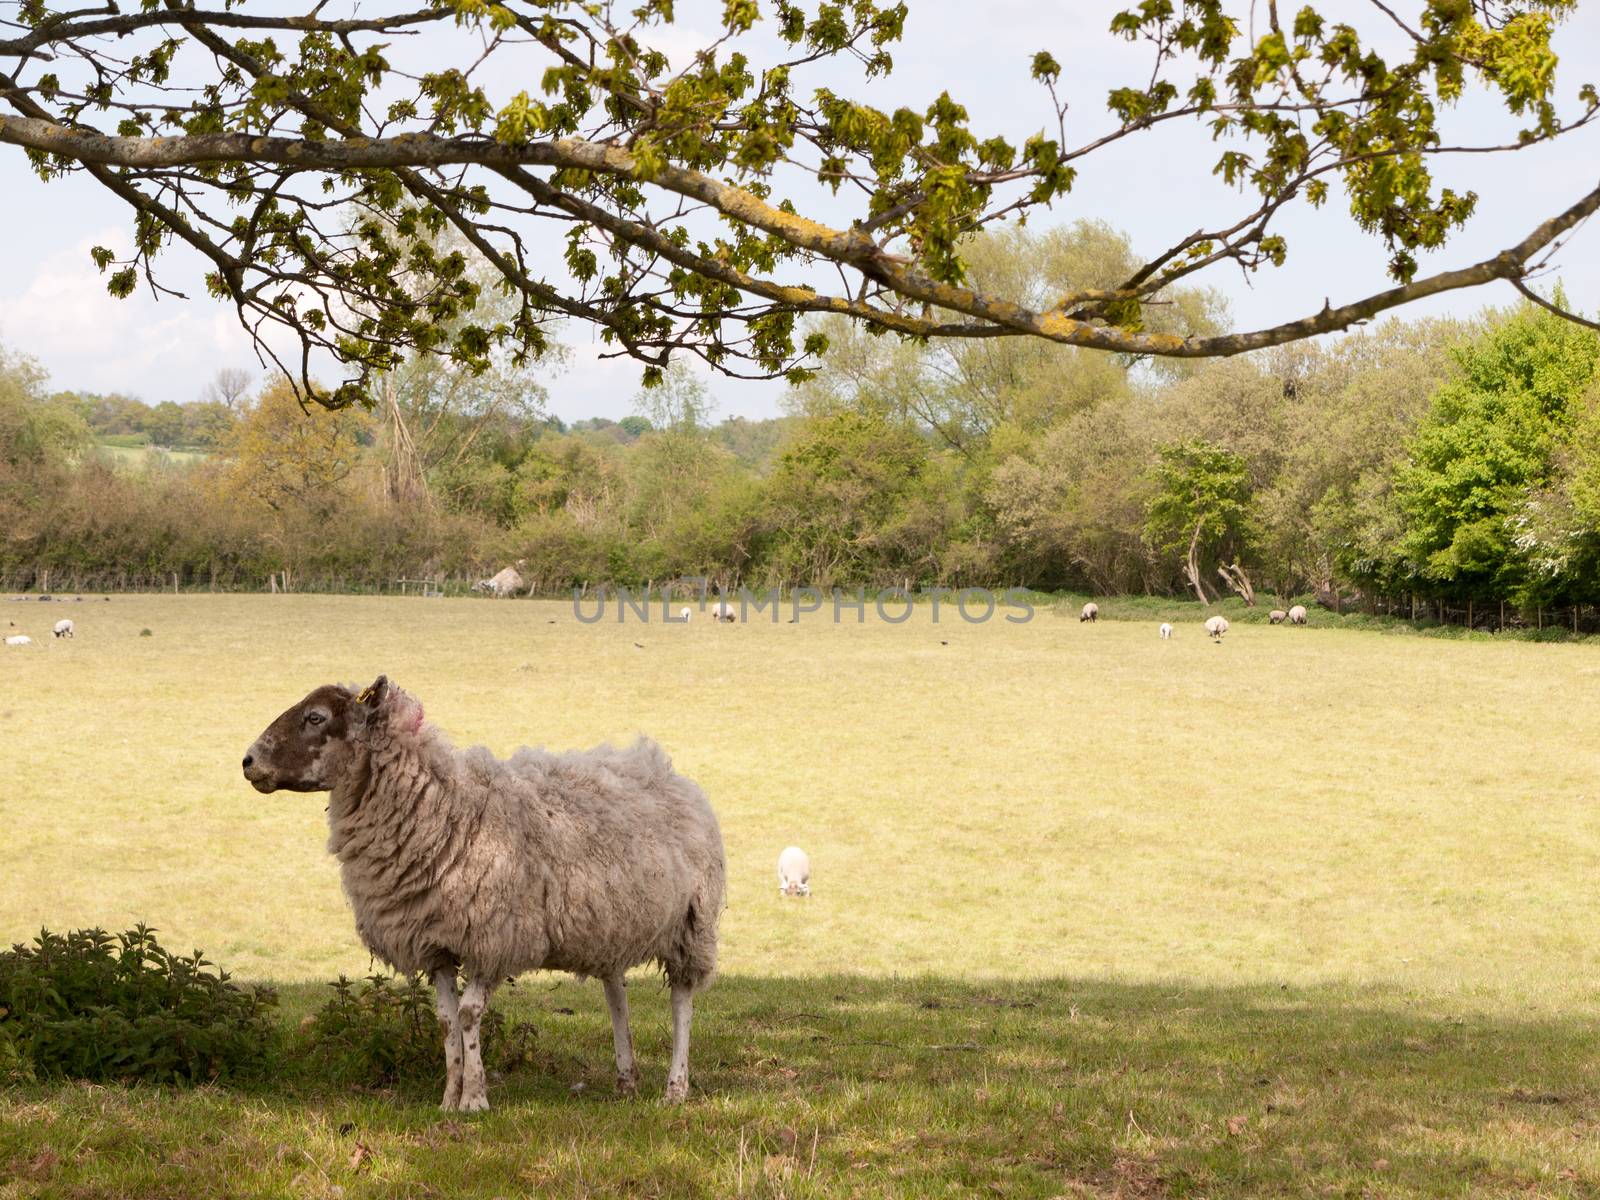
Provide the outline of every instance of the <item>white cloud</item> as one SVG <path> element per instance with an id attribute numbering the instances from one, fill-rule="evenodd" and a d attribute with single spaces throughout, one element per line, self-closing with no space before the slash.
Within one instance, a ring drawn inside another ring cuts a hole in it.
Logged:
<path id="1" fill-rule="evenodd" d="M 90 248 L 102 244 L 122 256 L 130 249 L 126 231 L 110 226 L 44 257 L 19 291 L 0 295 L 0 336 L 9 346 L 38 358 L 51 373 L 55 386 L 67 389 L 134 393 L 149 401 L 189 401 L 220 366 L 254 364 L 247 337 L 228 310 L 210 303 L 153 297 L 144 287 L 123 301 L 112 297 L 105 291 L 105 279 L 90 260 Z"/>

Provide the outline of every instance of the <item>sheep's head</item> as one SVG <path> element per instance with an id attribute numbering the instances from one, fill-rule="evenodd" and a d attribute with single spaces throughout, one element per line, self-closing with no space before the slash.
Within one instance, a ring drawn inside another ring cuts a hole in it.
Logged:
<path id="1" fill-rule="evenodd" d="M 320 686 L 274 720 L 249 748 L 243 760 L 243 775 L 259 791 L 266 794 L 280 789 L 303 792 L 332 790 L 352 769 L 361 767 L 374 746 L 396 733 L 415 733 L 422 721 L 422 705 L 381 675 L 371 686 L 360 691 L 337 685 Z"/>

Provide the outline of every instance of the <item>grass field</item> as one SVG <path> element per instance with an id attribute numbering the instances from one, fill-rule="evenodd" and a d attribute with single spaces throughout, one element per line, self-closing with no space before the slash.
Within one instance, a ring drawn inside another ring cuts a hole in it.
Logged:
<path id="1" fill-rule="evenodd" d="M 147 469 L 152 463 L 188 464 L 204 460 L 211 455 L 208 451 L 192 449 L 166 448 L 145 444 L 120 444 L 115 441 L 101 440 L 95 444 L 94 452 L 105 457 L 116 465 L 135 470 Z"/>
<path id="2" fill-rule="evenodd" d="M 648 731 L 706 788 L 721 816 L 730 864 L 721 979 L 701 1000 L 695 1055 L 697 1097 L 683 1110 L 609 1100 L 609 1041 L 598 986 L 530 977 L 504 999 L 540 1028 L 541 1068 L 500 1082 L 487 1118 L 443 1120 L 431 1094 L 368 1095 L 300 1079 L 250 1093 L 46 1085 L 0 1090 L 0 1194 L 546 1195 L 1600 1195 L 1600 757 L 1589 700 L 1600 672 L 1596 648 L 1238 626 L 1219 647 L 1190 622 L 1164 644 L 1148 622 L 930 620 L 723 625 L 579 623 L 566 603 L 298 597 L 154 597 L 0 606 L 37 644 L 0 653 L 0 938 L 22 940 L 38 928 L 151 923 L 175 949 L 196 945 L 241 976 L 288 982 L 284 1021 L 295 1022 L 336 974 L 367 971 L 324 841 L 321 799 L 251 792 L 236 765 L 260 727 L 317 683 L 390 674 L 461 744 L 582 746 Z M 656 1096 L 665 1059 L 665 1003 L 652 977 L 638 973 L 635 1024 Z M 812 853 L 814 898 L 786 904 L 776 895 L 774 860 L 789 841 Z M 62 614 L 79 622 L 72 642 L 46 636 Z"/>

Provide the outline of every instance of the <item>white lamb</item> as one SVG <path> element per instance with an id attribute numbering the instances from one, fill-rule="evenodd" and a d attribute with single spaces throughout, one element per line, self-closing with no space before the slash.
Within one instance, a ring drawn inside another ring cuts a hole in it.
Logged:
<path id="1" fill-rule="evenodd" d="M 683 606 L 680 610 L 680 619 L 684 622 L 689 622 L 692 616 L 692 612 L 690 606 Z"/>
<path id="2" fill-rule="evenodd" d="M 1098 605 L 1093 602 L 1087 602 L 1083 607 L 1080 614 L 1080 623 L 1087 622 L 1097 622 L 1098 614 Z"/>
<path id="3" fill-rule="evenodd" d="M 1173 632 L 1173 626 L 1169 623 L 1162 623 L 1159 628 L 1159 632 L 1161 639 L 1171 639 Z"/>
<path id="4" fill-rule="evenodd" d="M 5 638 L 5 644 L 9 646 L 24 646 L 29 645 L 33 642 L 30 636 L 20 635 L 12 635 Z"/>
<path id="5" fill-rule="evenodd" d="M 71 619 L 62 619 L 53 625 L 53 633 L 56 638 L 70 638 L 74 637 L 75 624 Z"/>
<path id="6" fill-rule="evenodd" d="M 711 609 L 712 619 L 717 621 L 732 622 L 736 620 L 735 608 L 728 602 L 719 600 Z"/>
<path id="7" fill-rule="evenodd" d="M 1288 610 L 1287 617 L 1289 623 L 1295 625 L 1306 625 L 1308 618 L 1307 609 L 1302 605 L 1295 605 Z"/>
<path id="8" fill-rule="evenodd" d="M 1205 621 L 1205 629 L 1207 633 L 1219 642 L 1230 626 L 1226 618 L 1220 615 L 1214 615 Z"/>
<path id="9" fill-rule="evenodd" d="M 790 896 L 809 896 L 810 892 L 809 884 L 810 864 L 808 855 L 799 847 L 789 846 L 782 851 L 778 860 L 779 895 Z"/>

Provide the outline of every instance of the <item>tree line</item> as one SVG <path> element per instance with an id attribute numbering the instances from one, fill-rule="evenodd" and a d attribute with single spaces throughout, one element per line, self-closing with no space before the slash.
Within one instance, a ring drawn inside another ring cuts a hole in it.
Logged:
<path id="1" fill-rule="evenodd" d="M 833 343 L 825 369 L 786 396 L 789 416 L 717 421 L 699 379 L 681 370 L 639 393 L 635 415 L 568 425 L 544 411 L 552 382 L 506 360 L 479 374 L 437 359 L 419 359 L 388 375 L 371 409 L 303 410 L 286 381 L 172 407 L 202 417 L 208 440 L 160 442 L 148 423 L 171 415 L 139 402 L 52 392 L 39 368 L 15 351 L 0 356 L 0 580 L 22 589 L 50 576 L 60 588 L 149 584 L 257 588 L 279 573 L 303 586 L 384 589 L 403 578 L 471 579 L 513 562 L 545 591 L 603 583 L 638 586 L 683 576 L 740 585 L 1029 587 L 1103 594 L 1320 599 L 1331 607 L 1499 604 L 1530 612 L 1600 600 L 1600 336 L 1531 304 L 1468 318 L 1390 321 L 1325 344 L 1303 344 L 1197 366 L 1152 362 L 1024 340 L 923 341 L 874 335 L 842 320 L 817 329 Z M 1128 243 L 1103 225 L 986 237 L 970 254 L 978 284 L 1001 294 L 1038 294 L 1129 269 Z M 96 450 L 97 441 L 144 432 L 157 444 L 208 446 L 212 454 L 185 463 L 154 456 L 139 470 Z M 1225 326 L 1227 305 L 1219 295 L 1177 291 L 1156 319 L 1191 334 Z"/>

